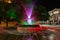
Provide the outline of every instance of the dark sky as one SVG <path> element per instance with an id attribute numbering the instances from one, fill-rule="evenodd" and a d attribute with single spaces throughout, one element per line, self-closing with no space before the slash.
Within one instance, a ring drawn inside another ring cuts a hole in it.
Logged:
<path id="1" fill-rule="evenodd" d="M 44 5 L 48 10 L 49 11 L 54 9 L 55 8 L 60 8 L 60 1 L 58 0 L 38 0 L 39 4 Z"/>

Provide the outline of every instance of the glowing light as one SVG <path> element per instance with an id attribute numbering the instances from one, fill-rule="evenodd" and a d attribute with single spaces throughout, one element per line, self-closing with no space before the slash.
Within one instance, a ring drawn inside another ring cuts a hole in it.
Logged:
<path id="1" fill-rule="evenodd" d="M 35 20 L 32 18 L 32 14 L 35 2 L 34 2 L 31 0 L 31 3 L 29 0 L 29 3 L 26 3 L 22 4 L 22 5 L 25 11 L 25 15 L 27 15 L 23 17 L 25 17 L 24 20 L 26 20 L 26 21 L 29 25 L 35 23 L 33 21 Z"/>
<path id="2" fill-rule="evenodd" d="M 60 11 L 55 11 L 54 14 L 58 14 L 59 12 Z"/>
<path id="3" fill-rule="evenodd" d="M 33 7 L 34 6 L 31 2 L 31 4 L 28 5 L 30 6 L 25 5 L 24 8 L 27 16 L 27 20 L 28 24 L 32 24 L 32 20 L 31 15 L 32 15 Z"/>
<path id="4" fill-rule="evenodd" d="M 6 3 L 12 3 L 12 1 L 10 0 L 5 0 Z"/>
<path id="5" fill-rule="evenodd" d="M 25 25 L 29 24 L 26 22 L 21 23 L 24 25 Z"/>
<path id="6" fill-rule="evenodd" d="M 29 15 L 28 18 L 31 18 Z"/>
<path id="7" fill-rule="evenodd" d="M 33 8 L 33 4 L 29 4 L 32 6 L 28 7 L 30 6 L 26 7 L 25 5 L 25 9 L 27 17 L 29 17 L 30 18 L 32 14 Z"/>
<path id="8" fill-rule="evenodd" d="M 32 24 L 32 19 L 29 19 L 27 20 L 28 24 Z"/>

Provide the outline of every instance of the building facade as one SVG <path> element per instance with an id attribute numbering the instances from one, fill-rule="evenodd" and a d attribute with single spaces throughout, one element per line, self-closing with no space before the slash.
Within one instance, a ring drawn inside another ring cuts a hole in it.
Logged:
<path id="1" fill-rule="evenodd" d="M 51 24 L 60 24 L 60 8 L 56 8 L 48 12 L 50 16 L 49 20 Z"/>

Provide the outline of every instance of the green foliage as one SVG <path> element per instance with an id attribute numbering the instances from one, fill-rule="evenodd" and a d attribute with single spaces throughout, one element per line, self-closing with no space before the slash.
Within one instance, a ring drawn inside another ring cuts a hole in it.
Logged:
<path id="1" fill-rule="evenodd" d="M 16 18 L 16 11 L 12 6 L 12 9 L 11 7 L 9 11 L 8 9 L 7 16 L 8 17 L 10 17 L 12 19 Z"/>

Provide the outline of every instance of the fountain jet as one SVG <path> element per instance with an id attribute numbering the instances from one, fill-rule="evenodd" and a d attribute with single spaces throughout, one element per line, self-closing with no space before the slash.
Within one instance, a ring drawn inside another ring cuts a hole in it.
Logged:
<path id="1" fill-rule="evenodd" d="M 31 4 L 25 4 L 24 7 L 25 12 L 27 16 L 26 19 L 28 24 L 32 24 L 32 16 L 31 18 L 34 6 L 34 3 L 29 3 Z"/>

